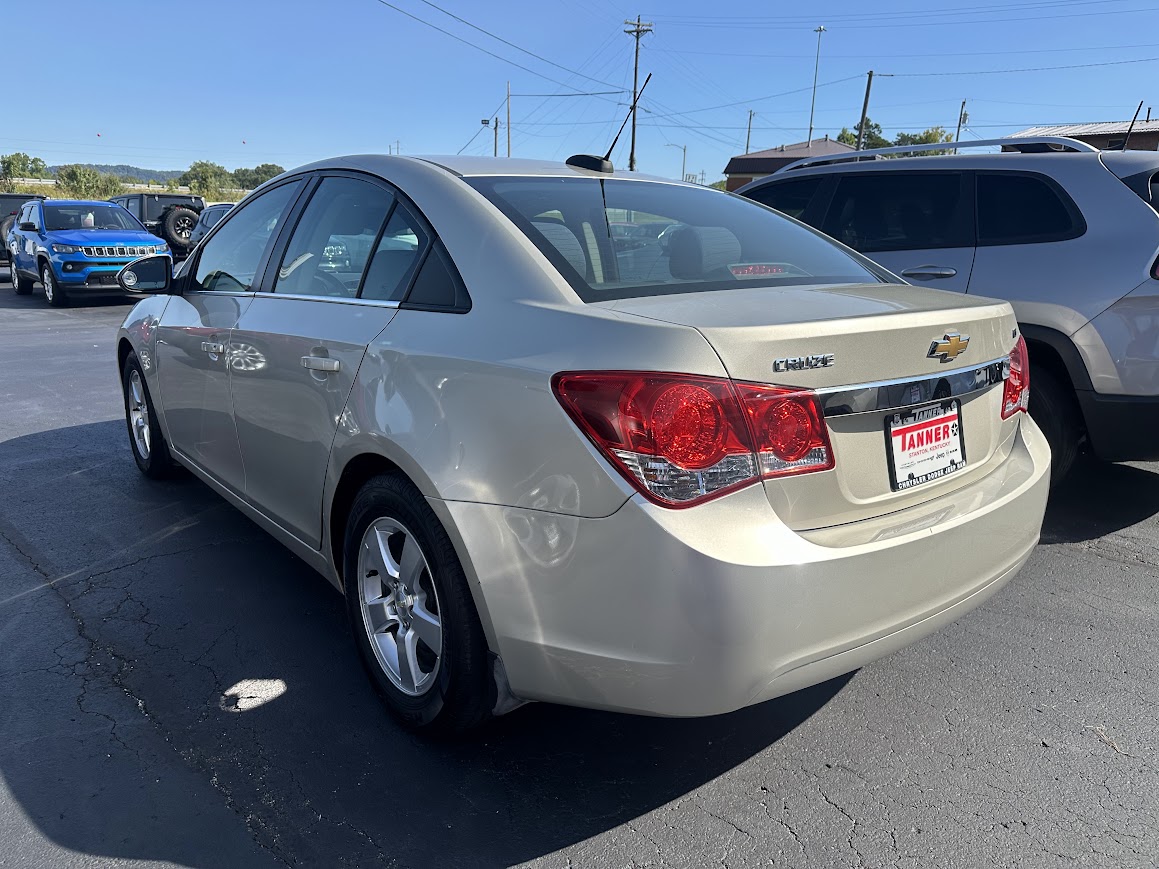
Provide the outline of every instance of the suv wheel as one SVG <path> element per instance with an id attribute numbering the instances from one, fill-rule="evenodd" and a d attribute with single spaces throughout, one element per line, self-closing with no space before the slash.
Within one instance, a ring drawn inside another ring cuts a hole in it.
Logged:
<path id="1" fill-rule="evenodd" d="M 43 262 L 41 270 L 41 280 L 44 290 L 46 299 L 51 306 L 58 307 L 62 307 L 67 306 L 68 302 L 66 293 L 56 280 L 51 264 Z"/>
<path id="2" fill-rule="evenodd" d="M 1065 478 L 1077 456 L 1082 431 L 1079 412 L 1073 394 L 1065 388 L 1052 370 L 1031 366 L 1031 379 L 1030 414 L 1045 435 L 1052 452 L 1051 483 L 1052 489 Z"/>
<path id="3" fill-rule="evenodd" d="M 32 291 L 33 282 L 19 273 L 16 268 L 14 259 L 9 259 L 10 276 L 11 282 L 17 295 L 30 295 Z"/>
<path id="4" fill-rule="evenodd" d="M 191 209 L 181 206 L 175 206 L 166 211 L 162 219 L 163 238 L 170 244 L 171 250 L 185 252 L 190 247 L 190 237 L 198 219 L 198 213 Z"/>
<path id="5" fill-rule="evenodd" d="M 378 694 L 395 718 L 408 728 L 433 733 L 457 733 L 477 727 L 489 718 L 496 699 L 488 647 L 462 568 L 447 533 L 419 491 L 406 479 L 393 473 L 368 480 L 353 502 L 346 529 L 343 553 L 346 600 L 361 660 Z"/>

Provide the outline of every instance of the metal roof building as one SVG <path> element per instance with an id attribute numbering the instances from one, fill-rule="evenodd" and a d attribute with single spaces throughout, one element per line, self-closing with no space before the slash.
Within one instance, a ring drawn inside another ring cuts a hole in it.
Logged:
<path id="1" fill-rule="evenodd" d="M 1115 150 L 1121 147 L 1131 123 L 1127 121 L 1100 122 L 1039 126 L 1031 127 L 1014 134 L 1015 137 L 1030 136 L 1062 136 L 1077 139 L 1104 150 Z M 1130 150 L 1159 150 L 1159 120 L 1140 120 L 1135 122 L 1128 145 Z"/>

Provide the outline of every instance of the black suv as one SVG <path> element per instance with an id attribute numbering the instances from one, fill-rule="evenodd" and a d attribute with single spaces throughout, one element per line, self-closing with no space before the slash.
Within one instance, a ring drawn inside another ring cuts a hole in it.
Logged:
<path id="1" fill-rule="evenodd" d="M 33 195 L 9 193 L 0 193 L 0 261 L 8 261 L 10 257 L 6 242 L 8 234 L 15 222 L 16 216 L 23 204 L 35 199 L 45 199 L 45 195 L 37 194 Z"/>
<path id="2" fill-rule="evenodd" d="M 184 258 L 192 248 L 190 236 L 206 203 L 201 196 L 177 194 L 132 193 L 115 197 L 109 200 L 124 207 L 152 233 L 168 242 L 175 260 Z"/>

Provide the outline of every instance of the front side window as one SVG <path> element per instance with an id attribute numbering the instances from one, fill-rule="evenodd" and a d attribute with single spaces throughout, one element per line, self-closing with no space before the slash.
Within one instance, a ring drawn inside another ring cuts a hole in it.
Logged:
<path id="1" fill-rule="evenodd" d="M 301 187 L 301 182 L 297 181 L 279 186 L 242 205 L 205 245 L 198 260 L 189 290 L 236 292 L 249 292 L 252 288 L 261 262 L 281 226 L 287 211 Z"/>
<path id="2" fill-rule="evenodd" d="M 285 294 L 352 298 L 356 295 L 372 249 L 393 202 L 393 196 L 381 187 L 362 180 L 343 177 L 323 178 L 310 200 L 286 248 L 273 291 Z"/>
<path id="3" fill-rule="evenodd" d="M 138 220 L 142 219 L 140 204 L 140 199 L 137 197 L 129 197 L 118 202 Z"/>
<path id="4" fill-rule="evenodd" d="M 81 230 L 97 230 L 144 231 L 143 227 L 124 208 L 112 203 L 92 203 L 75 205 L 56 205 L 44 204 L 45 231 Z"/>
<path id="5" fill-rule="evenodd" d="M 823 179 L 818 176 L 771 184 L 744 194 L 753 200 L 800 220 L 804 220 L 805 212 L 819 188 Z"/>
<path id="6" fill-rule="evenodd" d="M 968 220 L 964 220 L 961 205 L 962 180 L 959 173 L 903 172 L 889 171 L 871 174 L 843 176 L 840 180 L 822 227 L 827 234 L 858 251 L 867 252 L 972 247 L 974 243 Z"/>
<path id="7" fill-rule="evenodd" d="M 977 205 L 978 239 L 980 245 L 996 245 L 1060 241 L 1076 237 L 1086 230 L 1077 206 L 1063 201 L 1062 196 L 1044 178 L 1027 174 L 1003 173 L 979 173 L 977 177 Z"/>
<path id="8" fill-rule="evenodd" d="M 28 207 L 26 222 L 31 224 L 34 230 L 39 231 L 42 225 L 38 208 L 36 204 L 30 204 Z"/>
<path id="9" fill-rule="evenodd" d="M 751 286 L 756 282 L 773 286 L 844 283 L 879 282 L 884 279 L 826 238 L 744 198 L 698 187 L 610 178 L 487 177 L 467 179 L 468 183 L 490 200 L 531 240 L 586 302 L 659 294 L 712 291 Z"/>

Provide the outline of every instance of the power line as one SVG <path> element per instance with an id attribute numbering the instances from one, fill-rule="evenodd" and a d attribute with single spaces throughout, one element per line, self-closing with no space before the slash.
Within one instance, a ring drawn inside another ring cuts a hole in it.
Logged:
<path id="1" fill-rule="evenodd" d="M 1041 67 L 1012 69 L 939 72 L 894 73 L 893 77 L 935 77 L 969 75 L 989 75 L 1076 69 L 1124 65 L 1159 61 L 1159 57 L 1136 59 Z"/>
<path id="2" fill-rule="evenodd" d="M 375 0 L 380 4 L 392 9 L 418 22 L 496 59 L 575 92 L 579 90 L 573 86 L 565 83 L 504 57 L 417 16 L 385 0 Z"/>
<path id="3" fill-rule="evenodd" d="M 961 26 L 984 25 L 1030 21 L 1036 22 L 1049 19 L 1066 19 L 1084 17 L 1117 15 L 1143 13 L 1154 13 L 1154 8 L 1148 8 L 1124 10 L 1103 10 L 1096 12 L 1084 12 L 1078 13 L 999 18 L 981 20 L 925 21 L 901 21 L 894 23 L 868 24 L 855 23 L 839 25 L 841 30 L 886 29 L 894 29 L 904 27 L 926 27 L 946 25 Z M 800 30 L 800 25 L 782 24 L 763 24 L 748 20 L 739 20 L 729 23 L 720 22 L 684 23 L 661 19 L 666 26 L 747 30 L 757 29 L 768 30 Z"/>
<path id="4" fill-rule="evenodd" d="M 680 112 L 672 112 L 666 115 L 657 115 L 661 117 L 684 116 L 709 111 L 754 103 L 811 90 L 812 86 L 804 87 L 765 96 L 736 101 L 719 105 Z M 834 85 L 861 78 L 861 74 L 859 74 L 823 83 L 817 85 L 818 88 Z"/>
<path id="5" fill-rule="evenodd" d="M 462 152 L 471 145 L 480 134 L 483 129 L 488 129 L 489 127 L 481 125 L 476 131 L 476 132 L 467 143 L 456 152 L 456 155 L 462 154 Z M 494 111 L 488 114 L 487 117 L 489 119 L 498 115 L 499 110 L 507 103 L 506 97 L 497 107 Z"/>
<path id="6" fill-rule="evenodd" d="M 608 82 L 593 78 L 582 73 L 559 64 L 507 40 L 456 15 L 428 0 L 419 0 L 424 4 L 441 12 L 459 22 L 527 55 L 535 58 L 556 68 L 592 82 L 610 87 L 616 87 Z"/>
<path id="7" fill-rule="evenodd" d="M 812 58 L 814 54 L 805 54 L 717 52 L 686 49 L 673 49 L 653 48 L 651 51 L 675 55 L 691 55 L 772 59 L 801 59 Z M 1041 48 L 1037 49 L 1019 48 L 1018 54 L 1083 52 L 1090 51 L 1112 51 L 1159 47 L 1158 43 L 1108 46 L 1089 46 L 1062 48 Z M 889 55 L 890 60 L 953 57 L 992 56 L 996 55 L 1009 56 L 1011 51 L 998 51 L 945 52 L 900 54 L 891 51 Z M 873 54 L 826 54 L 829 59 L 876 59 L 881 57 L 881 52 Z"/>

